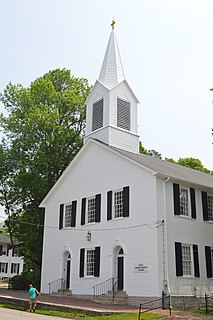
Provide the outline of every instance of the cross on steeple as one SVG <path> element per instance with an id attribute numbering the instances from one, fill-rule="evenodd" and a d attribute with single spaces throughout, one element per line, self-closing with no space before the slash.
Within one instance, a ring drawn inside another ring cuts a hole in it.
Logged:
<path id="1" fill-rule="evenodd" d="M 113 18 L 111 25 L 113 31 L 114 30 L 114 26 L 116 22 L 115 21 Z"/>

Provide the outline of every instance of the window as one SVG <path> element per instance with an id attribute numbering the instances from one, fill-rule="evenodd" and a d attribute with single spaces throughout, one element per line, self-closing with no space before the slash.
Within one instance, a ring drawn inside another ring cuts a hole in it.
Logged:
<path id="1" fill-rule="evenodd" d="M 72 209 L 72 204 L 68 204 L 70 205 L 66 205 L 65 208 L 65 227 L 71 227 L 71 223 Z"/>
<path id="2" fill-rule="evenodd" d="M 8 263 L 0 262 L 0 273 L 7 273 L 7 271 Z"/>
<path id="3" fill-rule="evenodd" d="M 208 278 L 212 278 L 213 276 L 213 247 L 207 246 L 205 246 L 205 250 L 206 264 L 206 273 Z"/>
<path id="4" fill-rule="evenodd" d="M 18 274 L 19 272 L 19 264 L 17 263 L 12 263 L 11 266 L 11 273 L 13 273 Z"/>
<path id="5" fill-rule="evenodd" d="M 194 244 L 193 245 L 189 244 L 184 244 L 179 242 L 175 242 L 175 249 L 176 269 L 176 276 L 190 276 L 198 277 L 200 276 L 199 265 L 198 245 Z"/>
<path id="6" fill-rule="evenodd" d="M 195 189 L 191 188 L 187 188 L 174 183 L 173 186 L 174 212 L 175 215 L 179 215 L 196 219 L 196 204 L 195 193 Z"/>
<path id="7" fill-rule="evenodd" d="M 96 194 L 95 196 L 88 198 L 84 198 L 82 199 L 81 212 L 81 225 L 85 225 L 85 223 L 89 223 L 100 222 L 101 220 L 101 194 Z"/>
<path id="8" fill-rule="evenodd" d="M 183 275 L 192 275 L 192 269 L 191 252 L 191 247 L 188 245 L 183 245 L 182 243 L 182 257 L 183 271 Z"/>
<path id="9" fill-rule="evenodd" d="M 127 130 L 130 131 L 130 103 L 127 101 L 123 100 L 119 98 L 117 98 L 117 126 L 119 127 Z"/>
<path id="10" fill-rule="evenodd" d="M 92 223 L 95 222 L 95 213 L 96 201 L 95 197 L 88 199 L 87 204 L 87 221 L 88 223 Z"/>
<path id="11" fill-rule="evenodd" d="M 180 215 L 189 216 L 189 203 L 188 190 L 182 187 L 180 187 Z"/>
<path id="12" fill-rule="evenodd" d="M 213 221 L 213 196 L 207 195 L 208 210 L 208 220 Z"/>
<path id="13" fill-rule="evenodd" d="M 12 251 L 12 256 L 14 257 L 18 257 L 19 256 L 18 252 L 16 248 L 13 248 Z"/>
<path id="14" fill-rule="evenodd" d="M 89 249 L 81 248 L 80 251 L 80 265 L 79 274 L 80 278 L 85 277 L 83 276 L 90 277 L 99 277 L 100 275 L 100 247 L 96 247 L 94 248 Z"/>
<path id="15" fill-rule="evenodd" d="M 91 249 L 86 251 L 86 276 L 94 276 L 95 260 L 95 250 Z"/>
<path id="16" fill-rule="evenodd" d="M 115 192 L 114 193 L 114 217 L 116 218 L 123 217 L 123 190 Z"/>
<path id="17" fill-rule="evenodd" d="M 128 186 L 122 189 L 114 191 L 108 191 L 107 194 L 107 220 L 111 220 L 113 218 L 125 217 L 129 217 L 129 193 L 130 187 Z"/>
<path id="18" fill-rule="evenodd" d="M 75 227 L 76 225 L 76 215 L 77 201 L 72 201 L 72 203 L 66 205 L 62 204 L 60 204 L 59 211 L 59 230 L 63 229 L 65 227 Z"/>
<path id="19" fill-rule="evenodd" d="M 92 131 L 96 130 L 102 127 L 103 127 L 103 99 L 102 99 L 97 102 L 93 104 L 93 108 L 92 121 Z"/>

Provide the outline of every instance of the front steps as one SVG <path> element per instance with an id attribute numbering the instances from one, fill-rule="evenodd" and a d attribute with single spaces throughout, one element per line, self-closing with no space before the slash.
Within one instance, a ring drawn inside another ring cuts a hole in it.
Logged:
<path id="1" fill-rule="evenodd" d="M 110 292 L 96 297 L 97 298 L 93 299 L 93 302 L 103 304 L 114 304 L 123 305 L 127 305 L 128 297 L 127 293 L 124 291 L 120 291 L 116 293 L 113 301 L 113 293 Z"/>
<path id="2" fill-rule="evenodd" d="M 70 290 L 63 290 L 65 291 L 61 290 L 56 291 L 58 292 L 52 292 L 52 294 L 50 295 L 61 297 L 63 296 L 66 297 L 72 296 L 72 291 Z"/>

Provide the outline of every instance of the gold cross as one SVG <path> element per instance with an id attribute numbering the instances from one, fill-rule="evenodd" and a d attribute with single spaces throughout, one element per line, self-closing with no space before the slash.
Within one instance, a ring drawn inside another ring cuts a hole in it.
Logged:
<path id="1" fill-rule="evenodd" d="M 113 31 L 114 30 L 114 26 L 116 22 L 115 21 L 113 18 L 111 25 Z"/>

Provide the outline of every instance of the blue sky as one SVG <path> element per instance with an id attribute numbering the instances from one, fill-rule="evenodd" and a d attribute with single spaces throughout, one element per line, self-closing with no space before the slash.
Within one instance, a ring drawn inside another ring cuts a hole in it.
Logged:
<path id="1" fill-rule="evenodd" d="M 38 77 L 55 68 L 69 68 L 76 77 L 86 77 L 92 85 L 98 77 L 111 30 L 110 24 L 113 17 L 116 21 L 115 30 L 125 74 L 127 80 L 140 102 L 138 115 L 139 125 L 139 133 L 144 146 L 148 149 L 154 149 L 161 153 L 163 157 L 171 157 L 176 160 L 180 157 L 192 157 L 200 159 L 207 168 L 213 170 L 213 151 L 211 131 L 213 124 L 213 93 L 208 91 L 213 85 L 213 0 L 205 0 L 88 0 L 9 0 L 0 2 L 1 17 L 0 22 L 1 38 L 0 71 L 0 93 L 10 81 L 15 84 L 20 83 L 27 86 Z M 0 105 L 1 112 L 4 106 Z"/>

